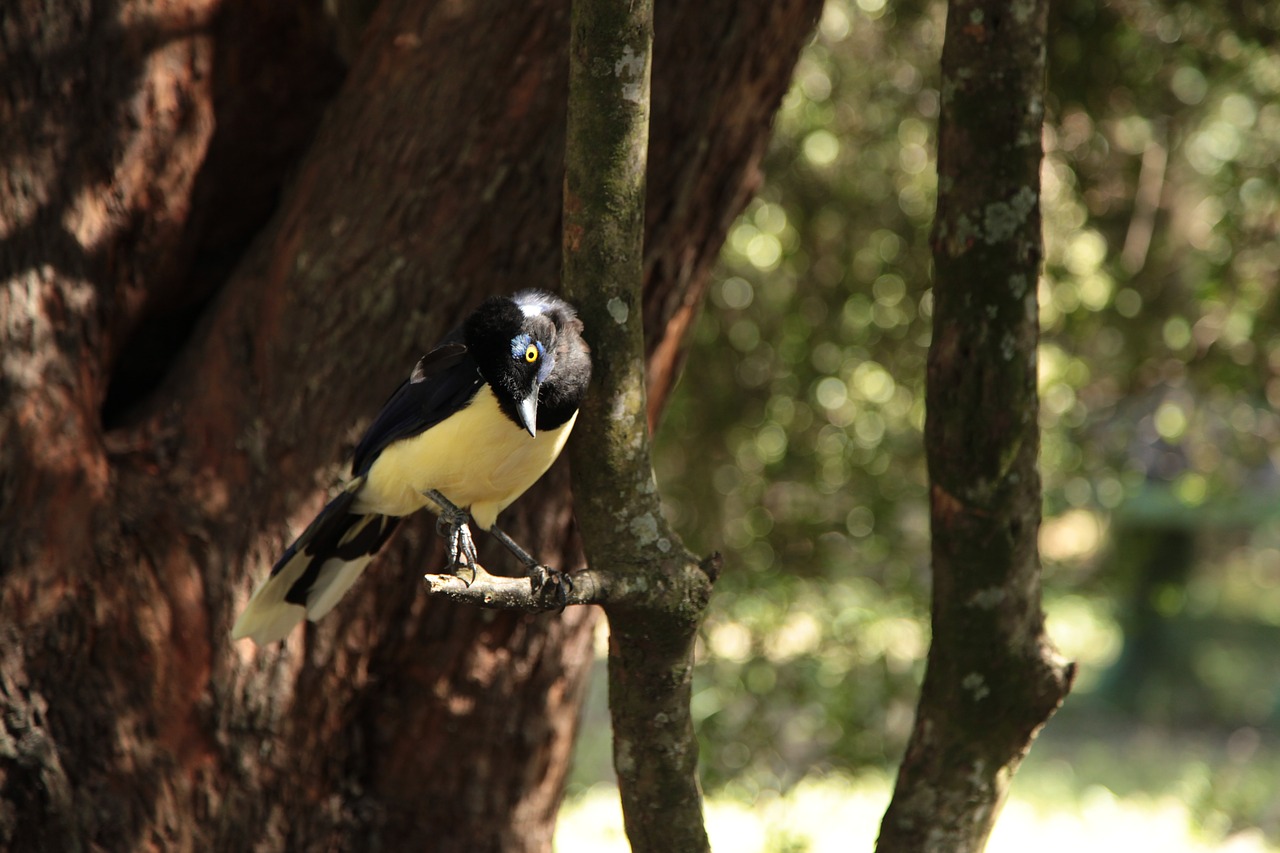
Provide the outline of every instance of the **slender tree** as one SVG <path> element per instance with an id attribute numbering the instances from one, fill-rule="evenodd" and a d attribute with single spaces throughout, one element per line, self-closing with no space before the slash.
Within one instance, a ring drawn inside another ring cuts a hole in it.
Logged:
<path id="1" fill-rule="evenodd" d="M 335 54 L 319 4 L 19 2 L 0 11 L 0 352 L 0 846 L 12 849 L 320 849 L 547 850 L 591 650 L 592 609 L 571 607 L 561 614 L 490 613 L 416 595 L 413 578 L 441 563 L 430 519 L 409 523 L 337 612 L 271 650 L 230 645 L 226 631 L 255 581 L 324 499 L 360 429 L 424 349 L 485 294 L 557 282 L 570 14 L 566 2 L 456 4 L 383 0 L 364 29 L 342 26 L 349 68 Z M 715 2 L 658 5 L 642 303 L 651 418 L 658 416 L 723 234 L 753 188 L 770 121 L 818 8 L 817 2 Z M 565 467 L 561 465 L 515 506 L 505 524 L 549 563 L 577 564 Z"/>
<path id="2" fill-rule="evenodd" d="M 945 34 L 938 161 L 939 197 L 932 242 L 935 273 L 932 341 L 928 360 L 925 439 L 930 478 L 933 580 L 932 639 L 916 721 L 878 841 L 878 851 L 980 851 L 985 845 L 1012 776 L 1036 734 L 1068 692 L 1074 669 L 1059 659 L 1044 633 L 1037 540 L 1040 517 L 1036 367 L 1038 335 L 1037 280 L 1042 251 L 1039 199 L 1047 2 L 1042 0 L 950 0 Z"/>
<path id="3" fill-rule="evenodd" d="M 690 712 L 694 641 L 720 564 L 717 556 L 700 563 L 688 552 L 663 517 L 652 468 L 649 444 L 641 316 L 643 232 L 653 36 L 653 5 L 647 0 L 622 5 L 607 0 L 574 0 L 572 18 L 563 246 L 565 288 L 596 335 L 591 336 L 596 381 L 582 412 L 574 479 L 585 549 L 593 568 L 575 574 L 572 591 L 551 597 L 520 579 L 495 578 L 487 573 L 468 583 L 450 575 L 427 578 L 431 589 L 482 606 L 539 610 L 567 604 L 603 604 L 610 626 L 609 680 L 614 757 L 628 836 L 635 851 L 709 850 L 697 777 L 698 750 Z"/>
<path id="4" fill-rule="evenodd" d="M 698 749 L 690 711 L 694 643 L 719 566 L 717 557 L 699 565 L 665 520 L 654 479 L 648 437 L 641 315 L 645 188 L 654 15 L 652 0 L 637 0 L 625 5 L 606 0 L 574 0 L 565 192 L 564 281 L 596 328 L 610 329 L 596 339 L 599 391 L 587 405 L 583 439 L 574 450 L 577 492 L 582 498 L 584 546 L 593 563 L 607 562 L 613 576 L 622 578 L 630 594 L 605 601 L 609 624 L 609 690 L 614 759 L 628 836 L 636 853 L 709 850 L 697 777 Z M 594 66 L 599 57 L 614 69 L 613 75 L 599 75 Z"/>

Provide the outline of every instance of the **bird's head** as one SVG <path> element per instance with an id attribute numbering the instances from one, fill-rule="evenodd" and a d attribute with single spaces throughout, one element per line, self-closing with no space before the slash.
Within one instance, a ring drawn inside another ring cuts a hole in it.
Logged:
<path id="1" fill-rule="evenodd" d="M 530 434 L 560 426 L 572 416 L 589 380 L 590 364 L 588 350 L 581 338 L 582 325 L 571 306 L 553 295 L 535 291 L 524 291 L 511 297 L 501 296 L 489 297 L 467 320 L 464 331 L 465 342 L 503 411 Z"/>

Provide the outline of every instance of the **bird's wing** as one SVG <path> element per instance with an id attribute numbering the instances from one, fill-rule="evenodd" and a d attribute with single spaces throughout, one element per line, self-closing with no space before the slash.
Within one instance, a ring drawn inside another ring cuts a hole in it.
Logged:
<path id="1" fill-rule="evenodd" d="M 419 434 L 462 408 L 473 398 L 484 382 L 472 357 L 463 343 L 449 342 L 438 347 L 419 360 L 410 378 L 392 394 L 356 447 L 353 456 L 352 472 L 357 475 L 366 473 L 380 452 L 392 442 Z"/>

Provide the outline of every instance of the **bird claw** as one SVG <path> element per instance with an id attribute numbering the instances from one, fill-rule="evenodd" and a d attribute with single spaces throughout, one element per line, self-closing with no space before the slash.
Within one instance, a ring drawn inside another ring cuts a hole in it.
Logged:
<path id="1" fill-rule="evenodd" d="M 456 575 L 461 576 L 461 572 L 464 568 L 470 570 L 470 579 L 466 582 L 468 586 L 474 581 L 477 575 L 478 553 L 472 534 L 466 521 L 460 521 L 451 525 L 448 537 L 448 553 L 450 557 L 450 571 Z"/>
<path id="2" fill-rule="evenodd" d="M 437 533 L 446 540 L 446 557 L 449 562 L 449 571 L 460 577 L 463 569 L 469 569 L 471 578 L 465 583 L 469 586 L 477 577 L 478 552 L 474 539 L 469 527 L 469 513 L 445 501 L 439 501 L 440 510 L 436 525 Z"/>
<path id="3" fill-rule="evenodd" d="M 573 580 L 569 573 L 541 564 L 537 564 L 529 568 L 529 577 L 534 595 L 540 598 L 546 594 L 548 587 L 554 587 L 555 600 L 562 612 L 567 605 L 569 593 L 573 591 L 574 585 Z"/>

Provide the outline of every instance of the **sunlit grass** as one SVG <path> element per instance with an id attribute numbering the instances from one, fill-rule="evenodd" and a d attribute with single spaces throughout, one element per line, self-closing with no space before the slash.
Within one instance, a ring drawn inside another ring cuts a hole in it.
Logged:
<path id="1" fill-rule="evenodd" d="M 1266 853 L 1280 849 L 1268 844 L 1260 830 L 1246 829 L 1229 835 L 1199 826 L 1191 808 L 1170 793 L 1156 796 L 1138 793 L 1123 797 L 1098 784 L 1054 801 L 1019 794 L 1016 783 L 1014 793 L 1002 812 L 988 847 L 989 853 L 1020 853 L 1027 850 L 1048 853 L 1159 851 L 1163 853 L 1207 853 L 1212 850 L 1233 853 Z M 860 777 L 832 776 L 804 780 L 784 795 L 759 799 L 751 805 L 723 795 L 709 797 L 706 807 L 707 825 L 713 849 L 738 853 L 831 853 L 872 849 L 893 782 L 886 774 L 872 773 Z M 560 816 L 555 845 L 556 853 L 623 853 L 628 850 L 615 787 L 601 783 L 567 802 Z"/>

